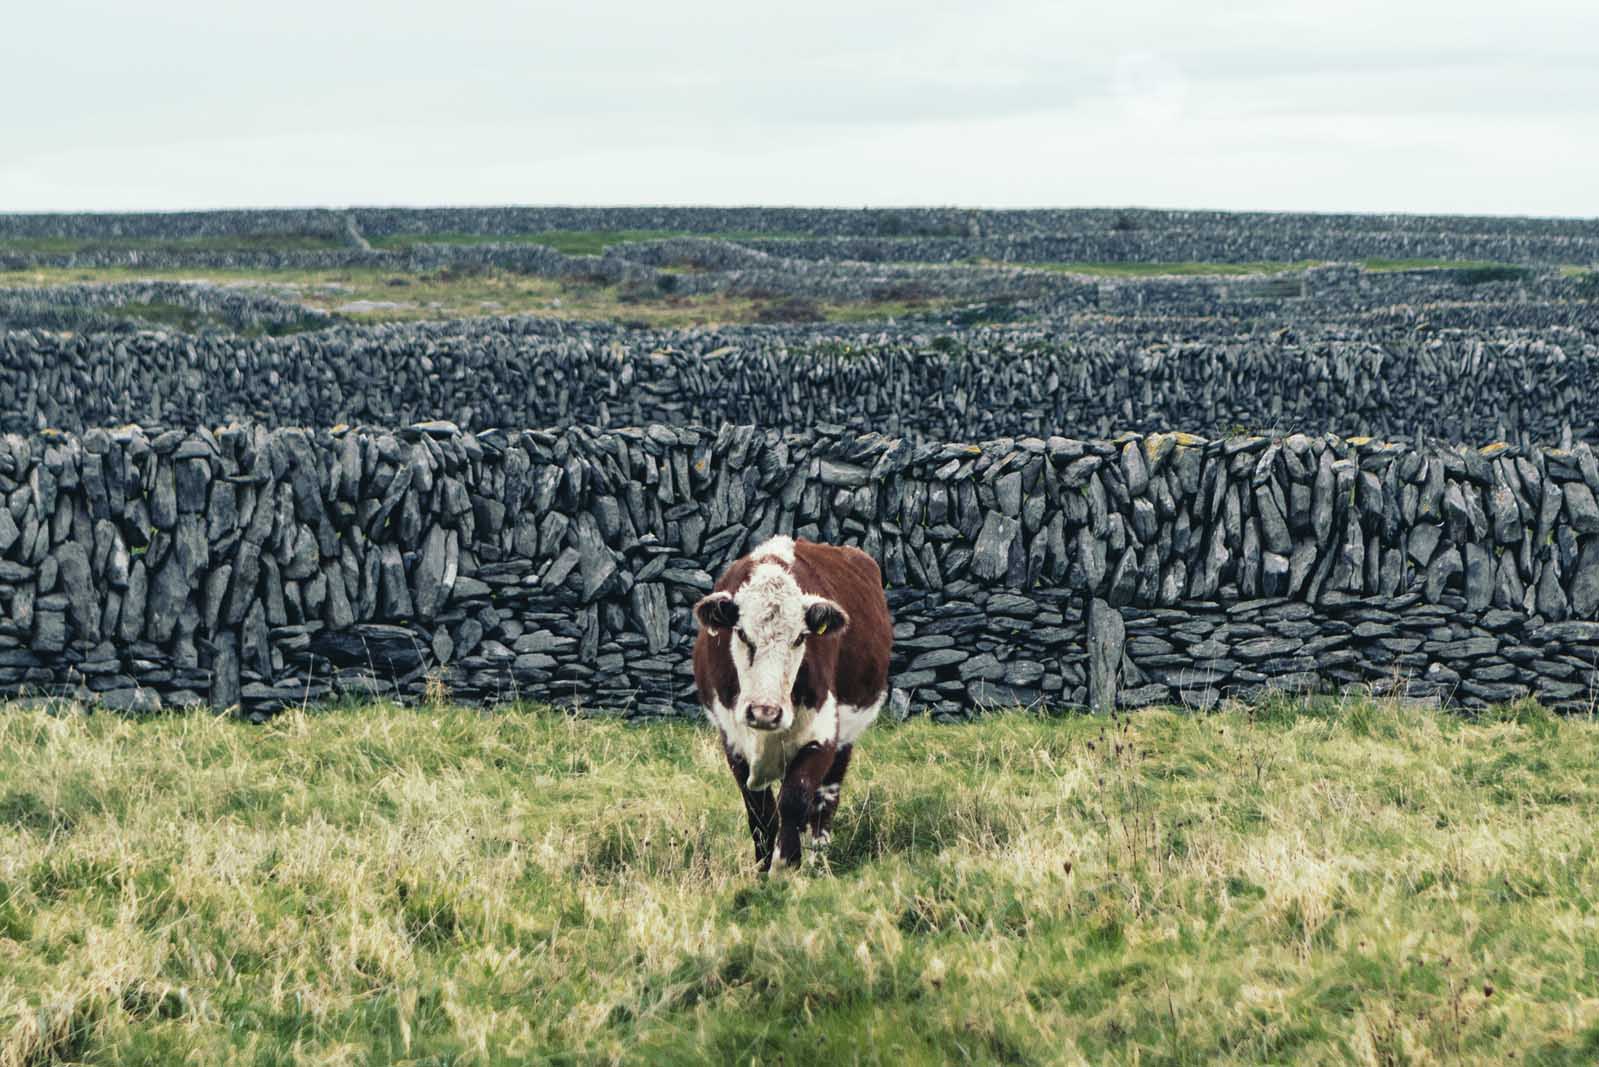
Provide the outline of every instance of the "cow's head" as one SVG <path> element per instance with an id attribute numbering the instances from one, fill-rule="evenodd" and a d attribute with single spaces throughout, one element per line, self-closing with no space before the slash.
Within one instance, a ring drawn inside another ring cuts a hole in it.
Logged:
<path id="1" fill-rule="evenodd" d="M 759 730 L 780 730 L 792 727 L 795 712 L 792 692 L 812 639 L 836 637 L 847 629 L 850 620 L 842 608 L 831 599 L 802 592 L 788 568 L 779 563 L 757 564 L 746 582 L 733 591 L 714 592 L 700 600 L 694 607 L 696 619 L 712 635 L 729 630 L 728 649 L 737 674 L 739 695 L 732 715 Z"/>

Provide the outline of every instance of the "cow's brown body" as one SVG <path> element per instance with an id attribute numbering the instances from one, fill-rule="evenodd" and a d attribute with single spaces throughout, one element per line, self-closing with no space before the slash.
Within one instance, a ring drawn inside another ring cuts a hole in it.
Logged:
<path id="1" fill-rule="evenodd" d="M 878 565 L 860 550 L 777 537 L 731 565 L 695 611 L 701 625 L 694 652 L 695 679 L 702 705 L 721 733 L 724 748 L 744 798 L 759 865 L 769 866 L 775 852 L 780 865 L 798 863 L 801 829 L 808 828 L 816 845 L 825 844 L 855 740 L 876 716 L 887 695 L 892 628 Z M 775 804 L 769 788 L 772 784 L 781 785 Z"/>

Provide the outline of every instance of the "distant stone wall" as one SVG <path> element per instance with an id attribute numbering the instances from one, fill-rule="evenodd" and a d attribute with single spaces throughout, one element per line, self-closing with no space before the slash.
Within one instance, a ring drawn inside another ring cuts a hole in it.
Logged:
<path id="1" fill-rule="evenodd" d="M 778 256 L 799 259 L 949 263 L 980 259 L 1001 263 L 1284 263 L 1378 259 L 1476 261 L 1517 264 L 1593 264 L 1599 261 L 1599 236 L 1592 233 L 1547 233 L 1497 229 L 1479 232 L 1393 228 L 1348 229 L 1300 217 L 1258 225 L 1225 225 L 1191 228 L 1107 229 L 1043 233 L 1021 236 L 947 237 L 880 237 L 860 236 L 752 237 L 739 240 Z"/>
<path id="2" fill-rule="evenodd" d="M 985 211 L 954 209 L 483 208 L 479 209 L 355 209 L 348 211 L 251 211 L 115 215 L 0 215 L 0 238 L 67 238 L 113 245 L 117 240 L 309 235 L 338 240 L 347 250 L 270 253 L 205 250 L 133 253 L 135 263 L 248 267 L 374 265 L 401 260 L 404 254 L 363 251 L 366 238 L 460 234 L 512 238 L 555 231 L 680 233 L 727 237 L 786 259 L 953 264 L 981 258 L 997 262 L 1295 262 L 1383 259 L 1450 260 L 1549 265 L 1599 263 L 1599 220 L 1377 215 L 1326 215 L 1125 210 Z M 85 266 L 128 264 L 130 255 L 103 248 L 64 258 L 12 252 L 10 262 Z M 440 245 L 434 257 L 467 257 L 470 246 Z"/>
<path id="3" fill-rule="evenodd" d="M 174 281 L 134 281 L 114 283 L 31 287 L 0 287 L 0 331 L 31 329 L 126 332 L 141 324 L 138 314 L 170 309 L 192 313 L 214 328 L 242 332 L 280 333 L 325 328 L 340 322 L 335 316 L 260 289 Z"/>
<path id="4" fill-rule="evenodd" d="M 345 693 L 420 696 L 432 679 L 463 700 L 541 699 L 629 715 L 693 713 L 690 607 L 727 563 L 775 532 L 859 545 L 881 563 L 895 617 L 894 710 L 957 718 L 987 704 L 1126 706 L 1156 702 L 1209 703 L 1224 694 L 1366 685 L 1473 705 L 1534 695 L 1560 708 L 1592 707 L 1599 681 L 1599 466 L 1592 451 L 1418 448 L 1328 437 L 1198 439 L 1168 433 L 1109 442 L 1027 437 L 966 446 L 817 431 L 785 436 L 752 428 L 463 433 L 439 422 L 397 430 L 309 431 L 248 426 L 148 434 L 135 428 L 0 439 L 0 692 L 72 692 L 132 711 L 193 702 L 257 713 Z"/>
<path id="5" fill-rule="evenodd" d="M 22 213 L 0 214 L 0 238 L 72 238 L 82 240 L 154 239 L 234 237 L 242 235 L 284 236 L 299 235 L 342 236 L 347 212 L 322 209 L 263 209 L 177 212 L 136 212 Z"/>
<path id="6" fill-rule="evenodd" d="M 665 231 L 698 234 L 761 234 L 889 238 L 990 238 L 1065 235 L 1088 233 L 1135 234 L 1157 231 L 1192 234 L 1207 241 L 1228 233 L 1277 233 L 1289 238 L 1320 232 L 1404 235 L 1507 235 L 1519 238 L 1599 238 L 1599 219 L 1426 215 L 1333 214 L 1105 209 L 982 210 L 952 207 L 863 209 L 655 207 L 503 207 L 477 208 L 354 208 L 346 210 L 287 210 L 156 213 L 0 214 L 0 236 L 72 236 L 85 238 L 214 236 L 256 233 L 338 233 L 350 217 L 367 236 L 442 233 L 501 235 L 565 231 Z"/>
<path id="7" fill-rule="evenodd" d="M 1359 330 L 1304 321 L 1244 332 L 1223 321 L 1186 322 L 1143 333 L 1126 319 L 954 330 L 935 324 L 731 328 L 674 332 L 525 318 L 347 328 L 256 340 L 152 334 L 108 338 L 31 332 L 0 334 L 0 430 L 83 429 L 118 425 L 199 426 L 246 418 L 277 426 L 400 425 L 445 414 L 464 427 L 758 423 L 767 426 L 843 425 L 937 441 L 1050 431 L 1066 425 L 1097 437 L 1183 424 L 1215 433 L 1241 427 L 1413 438 L 1418 432 L 1463 441 L 1599 439 L 1599 338 L 1592 321 L 1538 330 L 1421 328 L 1400 316 Z"/>

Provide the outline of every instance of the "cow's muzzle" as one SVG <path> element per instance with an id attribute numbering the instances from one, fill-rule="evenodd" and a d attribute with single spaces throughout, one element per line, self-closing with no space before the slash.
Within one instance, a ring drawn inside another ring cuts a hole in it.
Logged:
<path id="1" fill-rule="evenodd" d="M 783 715 L 783 709 L 777 705 L 751 703 L 746 710 L 746 721 L 750 727 L 760 730 L 772 730 L 777 729 L 781 722 Z"/>

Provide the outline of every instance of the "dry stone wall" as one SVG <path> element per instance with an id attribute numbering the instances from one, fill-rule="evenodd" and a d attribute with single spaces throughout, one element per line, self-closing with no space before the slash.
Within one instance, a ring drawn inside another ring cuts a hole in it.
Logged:
<path id="1" fill-rule="evenodd" d="M 1347 229 L 1335 225 L 1295 224 L 1285 221 L 1261 226 L 1235 225 L 1118 231 L 1113 229 L 987 237 L 765 237 L 740 239 L 774 255 L 797 259 L 955 263 L 977 258 L 996 262 L 1069 263 L 1173 263 L 1206 262 L 1240 263 L 1363 260 L 1367 259 L 1438 260 L 1523 264 L 1591 264 L 1599 260 L 1599 236 L 1549 233 L 1428 231 L 1397 228 Z"/>
<path id="2" fill-rule="evenodd" d="M 1236 427 L 1413 438 L 1418 432 L 1471 442 L 1599 439 L 1599 329 L 1589 319 L 1539 328 L 1443 328 L 1398 317 L 1359 326 L 1291 322 L 1263 330 L 1213 320 L 1160 323 L 1146 330 L 1131 318 L 956 329 L 930 323 L 872 327 L 752 327 L 675 331 L 518 318 L 351 328 L 258 339 L 152 333 L 114 337 L 29 331 L 0 334 L 0 431 L 121 426 L 206 426 L 243 418 L 277 426 L 404 425 L 445 413 L 463 427 L 754 423 L 792 429 L 826 422 L 929 440 L 957 440 L 1070 428 L 1096 436 L 1182 425 L 1217 433 Z"/>
<path id="3" fill-rule="evenodd" d="M 133 281 L 120 283 L 0 288 L 0 331 L 38 329 L 89 332 L 125 332 L 150 325 L 139 321 L 138 314 L 170 310 L 191 315 L 206 327 L 248 333 L 282 333 L 330 327 L 340 321 L 330 314 L 260 289 L 174 281 Z"/>
<path id="4" fill-rule="evenodd" d="M 980 258 L 1000 262 L 1269 262 L 1338 261 L 1376 258 L 1556 265 L 1599 264 L 1599 221 L 1584 219 L 1321 215 L 1128 210 L 978 211 L 961 209 L 865 210 L 662 208 L 487 208 L 324 211 L 261 211 L 115 215 L 0 215 L 0 265 L 100 265 L 276 267 L 400 266 L 408 253 L 373 251 L 369 239 L 402 236 L 418 242 L 464 234 L 482 241 L 507 240 L 490 253 L 448 240 L 425 253 L 432 262 L 514 264 L 518 240 L 551 232 L 672 233 L 727 238 L 780 257 L 801 260 L 953 264 Z M 333 246 L 317 251 L 250 251 L 250 244 L 287 236 L 310 236 Z M 74 253 L 51 253 L 38 239 L 69 239 L 81 245 Z M 196 241 L 194 248 L 129 249 L 128 244 Z"/>
<path id="5" fill-rule="evenodd" d="M 0 214 L 0 238 L 70 238 L 90 241 L 143 240 L 185 238 L 224 238 L 245 235 L 276 236 L 315 235 L 334 238 L 344 230 L 346 213 L 324 209 L 262 209 L 177 212 L 142 212 L 22 213 Z"/>
<path id="6" fill-rule="evenodd" d="M 434 679 L 462 699 L 538 698 L 635 715 L 692 713 L 690 606 L 725 564 L 775 532 L 857 544 L 881 562 L 896 622 L 893 710 L 956 718 L 988 704 L 1125 706 L 1164 701 L 1204 704 L 1228 693 L 1375 686 L 1474 705 L 1534 695 L 1558 707 L 1591 707 L 1599 677 L 1599 466 L 1592 449 L 1444 448 L 1303 435 L 1205 440 L 1169 433 L 1100 442 L 1041 436 L 962 446 L 819 429 L 789 435 L 743 428 L 462 432 L 445 422 L 391 430 L 308 431 L 250 426 L 156 433 L 136 429 L 0 437 L 0 691 L 79 693 L 131 711 L 198 702 L 256 713 L 347 693 L 419 696 Z"/>
<path id="7" fill-rule="evenodd" d="M 532 234 L 554 231 L 662 231 L 700 234 L 803 235 L 838 238 L 1018 238 L 1089 233 L 1131 235 L 1165 232 L 1193 235 L 1194 241 L 1215 243 L 1217 236 L 1270 233 L 1289 240 L 1323 232 L 1440 238 L 1501 235 L 1516 239 L 1599 238 L 1599 219 L 1575 218 L 1188 211 L 1137 209 L 978 210 L 952 207 L 855 209 L 655 207 L 492 207 L 484 208 L 357 208 L 346 210 L 285 210 L 158 213 L 0 214 L 0 236 L 71 237 L 79 238 L 228 236 L 257 233 L 337 235 L 351 221 L 369 237 L 455 233 L 486 235 Z"/>

